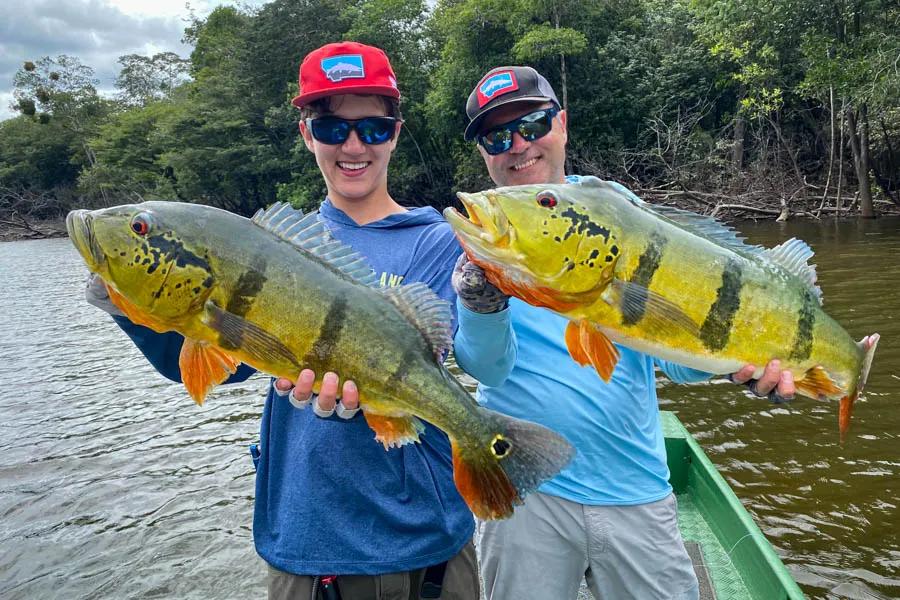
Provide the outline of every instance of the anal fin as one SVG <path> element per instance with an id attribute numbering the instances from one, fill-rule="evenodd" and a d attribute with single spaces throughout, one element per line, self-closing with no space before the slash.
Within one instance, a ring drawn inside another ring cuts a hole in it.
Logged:
<path id="1" fill-rule="evenodd" d="M 229 376 L 235 372 L 240 363 L 222 350 L 207 343 L 185 338 L 179 358 L 179 364 L 182 380 L 189 394 L 198 405 L 202 405 L 208 392 L 217 385 L 225 381 Z"/>
<path id="2" fill-rule="evenodd" d="M 409 443 L 419 442 L 419 435 L 425 431 L 424 424 L 417 418 L 413 416 L 388 416 L 371 412 L 364 412 L 365 417 L 368 424 L 375 433 L 375 439 L 383 445 L 387 451 L 390 447 L 400 447 Z"/>
<path id="3" fill-rule="evenodd" d="M 565 337 L 566 344 L 570 354 L 577 363 L 584 366 L 590 363 L 604 382 L 609 382 L 619 357 L 618 351 L 608 337 L 588 321 L 570 321 L 566 328 Z"/>

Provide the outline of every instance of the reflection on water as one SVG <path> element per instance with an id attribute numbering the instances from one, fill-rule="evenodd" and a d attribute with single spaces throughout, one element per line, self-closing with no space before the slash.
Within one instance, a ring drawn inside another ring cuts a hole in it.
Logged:
<path id="1" fill-rule="evenodd" d="M 85 271 L 67 239 L 0 244 L 0 555 L 0 597 L 5 599 L 48 598 L 248 598 L 264 596 L 263 565 L 254 552 L 251 535 L 253 471 L 246 445 L 256 440 L 266 380 L 261 377 L 216 391 L 204 408 L 195 407 L 181 387 L 158 376 L 109 318 L 83 302 Z M 754 242 L 771 245 L 795 235 L 813 243 L 827 310 L 857 338 L 877 330 L 882 336 L 864 401 L 858 402 L 850 435 L 843 447 L 838 443 L 836 406 L 802 399 L 782 408 L 748 397 L 727 383 L 684 387 L 661 381 L 661 405 L 676 411 L 726 477 L 811 598 L 900 598 L 900 526 L 898 522 L 900 459 L 897 452 L 900 429 L 900 330 L 895 259 L 900 253 L 900 220 L 873 222 L 830 224 L 741 225 Z"/>

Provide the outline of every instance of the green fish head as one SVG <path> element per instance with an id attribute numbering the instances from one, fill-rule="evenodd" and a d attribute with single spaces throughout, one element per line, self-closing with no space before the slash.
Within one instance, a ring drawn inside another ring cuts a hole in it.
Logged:
<path id="1" fill-rule="evenodd" d="M 601 291 L 611 279 L 619 250 L 609 228 L 602 224 L 579 199 L 580 186 L 564 185 L 528 185 L 500 188 L 471 194 L 459 193 L 459 197 L 468 212 L 468 218 L 451 208 L 443 212 L 472 260 L 483 267 L 495 284 L 507 280 L 506 287 L 522 297 L 517 288 L 539 288 L 567 294 L 578 294 Z"/>
<path id="2" fill-rule="evenodd" d="M 98 275 L 141 314 L 160 322 L 171 322 L 199 310 L 209 295 L 214 281 L 208 258 L 203 249 L 188 247 L 178 236 L 180 216 L 176 210 L 168 211 L 165 202 L 148 202 L 137 205 L 123 205 L 95 211 L 78 210 L 68 213 L 66 224 L 70 238 L 90 270 Z"/>

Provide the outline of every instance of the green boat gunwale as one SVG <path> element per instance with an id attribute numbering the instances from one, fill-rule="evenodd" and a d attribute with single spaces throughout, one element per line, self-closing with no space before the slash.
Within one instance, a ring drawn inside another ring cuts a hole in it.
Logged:
<path id="1" fill-rule="evenodd" d="M 661 410 L 661 416 L 671 482 L 679 502 L 679 525 L 686 542 L 698 542 L 717 598 L 761 600 L 803 600 L 805 596 L 775 551 L 727 483 L 696 441 L 672 412 Z"/>

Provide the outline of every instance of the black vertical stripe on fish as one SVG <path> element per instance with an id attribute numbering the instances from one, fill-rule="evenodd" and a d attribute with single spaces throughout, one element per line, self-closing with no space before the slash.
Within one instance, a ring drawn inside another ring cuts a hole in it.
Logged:
<path id="1" fill-rule="evenodd" d="M 341 333 L 345 325 L 347 317 L 348 300 L 343 297 L 337 297 L 331 304 L 315 341 L 303 361 L 304 365 L 317 364 L 333 356 L 336 351 Z"/>
<path id="2" fill-rule="evenodd" d="M 740 294 L 743 286 L 741 264 L 736 260 L 729 258 L 722 273 L 722 282 L 717 291 L 717 296 L 710 309 L 700 329 L 700 338 L 706 348 L 713 351 L 718 351 L 724 348 L 728 343 L 733 324 L 734 317 L 740 307 Z"/>
<path id="3" fill-rule="evenodd" d="M 218 345 L 225 350 L 241 350 L 261 363 L 266 364 L 282 362 L 300 368 L 291 350 L 272 334 L 257 325 L 218 307 L 213 301 L 207 301 L 205 305 L 206 313 L 205 323 L 219 334 Z"/>
<path id="4" fill-rule="evenodd" d="M 798 326 L 796 335 L 792 349 L 789 358 L 793 360 L 805 360 L 810 357 L 812 352 L 813 332 L 817 310 L 819 309 L 819 303 L 814 293 L 810 290 L 806 290 L 803 297 L 803 301 L 798 316 Z"/>
<path id="5" fill-rule="evenodd" d="M 651 236 L 648 246 L 639 258 L 638 265 L 631 277 L 629 282 L 637 285 L 627 287 L 624 293 L 624 298 L 621 308 L 623 316 L 622 320 L 623 324 L 631 326 L 641 321 L 646 310 L 647 293 L 654 275 L 659 268 L 664 248 L 667 242 L 666 238 L 655 232 Z"/>
<path id="6" fill-rule="evenodd" d="M 421 352 L 416 349 L 406 349 L 402 355 L 399 363 L 396 369 L 391 374 L 389 381 L 399 384 L 403 382 L 409 372 L 411 365 L 416 364 L 420 361 Z"/>
<path id="7" fill-rule="evenodd" d="M 256 297 L 261 290 L 267 279 L 264 274 L 265 262 L 241 274 L 226 305 L 226 311 L 243 317 L 248 313 Z"/>

